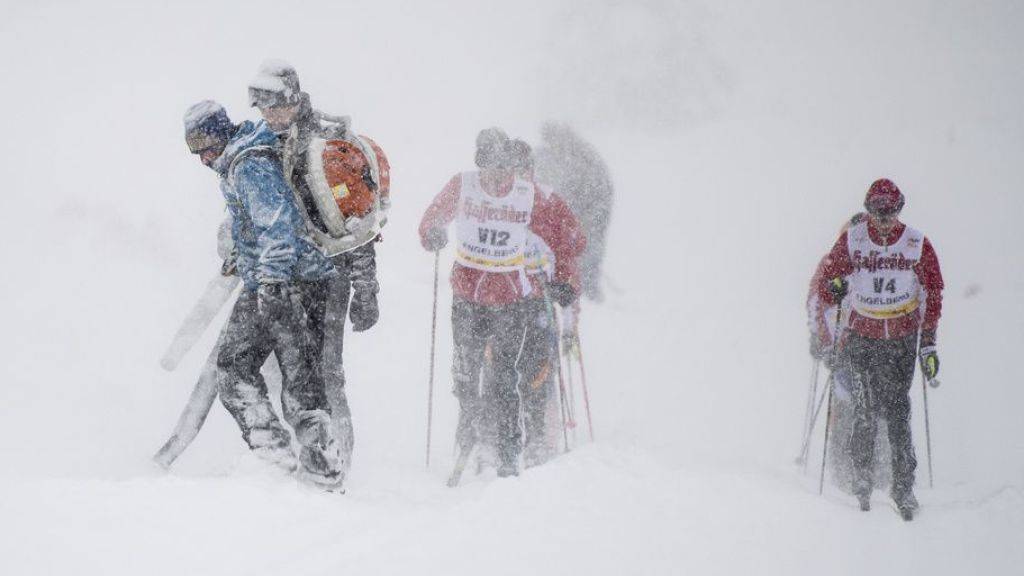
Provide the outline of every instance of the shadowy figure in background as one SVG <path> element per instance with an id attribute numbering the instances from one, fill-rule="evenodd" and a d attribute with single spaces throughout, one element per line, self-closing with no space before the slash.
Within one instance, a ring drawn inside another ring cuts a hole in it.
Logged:
<path id="1" fill-rule="evenodd" d="M 601 282 L 603 261 L 606 250 L 606 239 L 612 211 L 614 189 L 606 164 L 595 149 L 567 125 L 549 122 L 542 125 L 542 141 L 535 154 L 537 182 L 549 185 L 563 198 L 577 218 L 587 240 L 587 245 L 580 262 L 581 283 L 583 294 L 593 301 L 600 302 L 604 296 Z"/>

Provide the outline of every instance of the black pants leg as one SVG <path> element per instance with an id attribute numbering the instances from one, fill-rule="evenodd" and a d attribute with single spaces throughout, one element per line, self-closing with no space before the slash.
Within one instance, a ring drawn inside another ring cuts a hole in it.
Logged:
<path id="1" fill-rule="evenodd" d="M 247 444 L 256 452 L 276 460 L 274 453 L 291 453 L 290 435 L 280 422 L 269 400 L 266 385 L 260 373 L 260 368 L 273 349 L 273 342 L 263 325 L 257 310 L 255 292 L 243 290 L 233 308 L 221 341 L 217 359 L 219 395 L 222 403 L 237 423 Z"/>
<path id="2" fill-rule="evenodd" d="M 851 451 L 854 467 L 854 491 L 858 494 L 869 494 L 872 489 L 875 439 L 878 417 L 886 417 L 892 458 L 893 479 L 892 488 L 894 493 L 912 489 L 915 478 L 916 462 L 910 426 L 910 403 L 909 394 L 914 372 L 916 334 L 904 338 L 892 340 L 872 339 L 853 335 L 848 343 L 854 378 L 855 398 L 855 415 L 854 430 L 851 439 Z"/>
<path id="3" fill-rule="evenodd" d="M 493 383 L 495 397 L 493 418 L 496 424 L 498 457 L 501 463 L 507 466 L 516 464 L 522 445 L 522 433 L 519 419 L 520 403 L 520 388 L 522 381 L 520 366 L 525 344 L 526 330 L 526 315 L 523 301 L 498 308 L 489 311 L 492 317 L 491 326 L 491 344 L 494 373 Z"/>
<path id="4" fill-rule="evenodd" d="M 271 351 L 276 355 L 282 375 L 282 409 L 301 446 L 300 461 L 307 471 L 324 476 L 335 476 L 340 469 L 338 450 L 330 426 L 330 407 L 327 401 L 321 367 L 324 319 L 326 312 L 327 281 L 295 284 L 287 310 L 280 318 L 270 322 L 257 311 L 256 291 L 243 290 L 229 321 L 229 334 L 222 345 L 218 358 L 218 365 L 222 373 L 221 387 L 223 402 L 245 431 L 249 413 L 274 414 L 266 397 L 266 389 L 258 370 Z"/>
<path id="5" fill-rule="evenodd" d="M 349 405 L 347 400 L 345 375 L 343 363 L 344 330 L 348 309 L 350 290 L 350 283 L 345 270 L 338 268 L 342 275 L 329 281 L 326 311 L 323 328 L 323 338 L 321 366 L 329 405 L 331 409 L 333 431 L 338 442 L 343 466 L 346 472 L 351 465 L 351 457 L 354 444 L 354 433 Z"/>
<path id="6" fill-rule="evenodd" d="M 301 446 L 299 459 L 306 472 L 334 479 L 342 472 L 341 454 L 332 429 L 331 410 L 327 395 L 322 367 L 325 322 L 330 281 L 295 283 L 288 312 L 269 325 L 274 337 L 274 350 L 282 370 L 282 406 L 285 418 L 294 429 L 296 438 Z"/>
<path id="7" fill-rule="evenodd" d="M 484 407 L 484 401 L 481 395 L 480 380 L 490 323 L 485 307 L 455 298 L 452 309 L 452 327 L 454 344 L 452 373 L 454 387 L 453 392 L 460 404 L 459 420 L 456 435 L 457 443 L 461 449 L 469 449 L 478 439 Z"/>
<path id="8" fill-rule="evenodd" d="M 522 303 L 494 306 L 485 306 L 456 299 L 453 304 L 453 334 L 455 346 L 453 367 L 454 391 L 460 403 L 460 417 L 457 433 L 457 443 L 463 448 L 470 446 L 477 440 L 483 429 L 493 427 L 498 457 L 504 465 L 514 463 L 518 457 L 521 441 L 519 418 L 520 377 L 518 364 L 522 356 L 525 336 L 525 315 Z M 489 343 L 491 380 L 486 402 L 481 394 L 481 375 Z"/>
<path id="9" fill-rule="evenodd" d="M 910 390 L 912 386 L 916 359 L 916 336 L 898 341 L 892 350 L 890 360 L 885 367 L 888 377 L 887 381 L 893 383 L 884 391 L 884 416 L 887 420 L 893 473 L 892 492 L 896 494 L 911 491 L 915 482 L 915 474 L 917 463 L 910 426 L 911 416 Z"/>
<path id="10" fill-rule="evenodd" d="M 525 447 L 528 457 L 537 455 L 544 450 L 547 442 L 545 424 L 545 416 L 550 386 L 557 368 L 554 363 L 558 361 L 556 352 L 557 336 L 552 311 L 543 299 L 534 299 L 526 301 L 524 311 L 526 324 L 525 341 L 520 367 L 521 374 L 520 391 L 524 403 L 523 414 L 525 437 Z"/>
<path id="11" fill-rule="evenodd" d="M 325 293 L 321 285 L 304 283 L 290 303 L 289 313 L 268 325 L 274 344 L 274 351 L 278 358 L 282 373 L 282 406 L 286 420 L 295 428 L 307 412 L 328 410 L 322 374 L 318 366 L 322 341 L 322 321 Z"/>

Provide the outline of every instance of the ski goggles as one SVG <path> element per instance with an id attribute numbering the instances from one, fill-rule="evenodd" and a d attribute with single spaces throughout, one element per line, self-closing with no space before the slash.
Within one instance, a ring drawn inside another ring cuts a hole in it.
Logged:
<path id="1" fill-rule="evenodd" d="M 883 218 L 892 217 L 896 215 L 901 211 L 903 204 L 901 200 L 895 200 L 890 198 L 878 197 L 865 202 L 865 208 L 870 215 Z"/>
<path id="2" fill-rule="evenodd" d="M 216 135 L 199 132 L 196 132 L 186 135 L 186 142 L 192 154 L 201 154 L 206 151 L 224 146 L 226 141 L 223 137 Z"/>
<path id="3" fill-rule="evenodd" d="M 276 108 L 293 106 L 298 103 L 295 97 L 290 98 L 285 92 L 278 90 L 271 90 L 250 86 L 248 90 L 250 106 L 260 108 Z"/>

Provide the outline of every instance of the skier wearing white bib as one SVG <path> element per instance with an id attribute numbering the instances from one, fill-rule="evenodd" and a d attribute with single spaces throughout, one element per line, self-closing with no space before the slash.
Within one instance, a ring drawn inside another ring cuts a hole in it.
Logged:
<path id="1" fill-rule="evenodd" d="M 532 233 L 543 239 L 556 256 L 554 274 L 547 290 L 552 299 L 564 306 L 573 303 L 579 291 L 572 246 L 561 223 L 567 211 L 543 195 L 532 182 L 513 176 L 509 138 L 498 128 L 482 130 L 477 139 L 476 164 L 481 170 L 462 173 L 453 177 L 426 210 L 419 227 L 422 245 L 429 251 L 438 251 L 447 244 L 447 225 L 455 222 L 457 253 L 451 279 L 454 293 L 453 312 L 454 361 L 453 365 L 454 391 L 461 405 L 457 439 L 461 452 L 468 455 L 477 441 L 483 417 L 492 419 L 495 424 L 500 476 L 518 475 L 518 461 L 522 439 L 518 421 L 519 405 L 520 363 L 525 342 L 528 305 L 526 299 L 533 291 L 543 290 L 540 279 L 525 274 L 525 255 L 527 235 Z M 492 353 L 494 402 L 485 403 L 480 395 L 480 376 L 488 343 Z"/>
<path id="2" fill-rule="evenodd" d="M 846 354 L 854 375 L 855 420 L 850 449 L 854 470 L 854 490 L 863 511 L 870 509 L 874 447 L 878 416 L 883 416 L 887 422 L 892 458 L 891 495 L 904 519 L 911 519 L 918 505 L 913 492 L 916 464 L 910 426 L 910 391 L 917 355 L 928 380 L 935 378 L 939 365 L 936 347 L 936 333 L 941 312 L 943 281 L 936 253 L 928 239 L 920 232 L 900 222 L 897 217 L 904 204 L 904 196 L 892 181 L 882 178 L 871 185 L 865 200 L 868 220 L 851 227 L 841 235 L 829 254 L 818 289 L 822 304 L 828 306 L 840 303 L 848 294 L 851 299 Z"/>

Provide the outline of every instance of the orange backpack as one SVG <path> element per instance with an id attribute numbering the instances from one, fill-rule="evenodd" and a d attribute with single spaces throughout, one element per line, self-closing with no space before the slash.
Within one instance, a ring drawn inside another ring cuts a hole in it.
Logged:
<path id="1" fill-rule="evenodd" d="M 390 203 L 390 166 L 385 154 L 378 144 L 368 137 L 353 135 L 345 138 L 329 138 L 316 137 L 311 140 L 306 151 L 307 174 L 305 178 L 323 227 L 307 226 L 314 239 L 329 256 L 345 252 L 375 239 L 386 222 Z"/>

